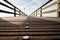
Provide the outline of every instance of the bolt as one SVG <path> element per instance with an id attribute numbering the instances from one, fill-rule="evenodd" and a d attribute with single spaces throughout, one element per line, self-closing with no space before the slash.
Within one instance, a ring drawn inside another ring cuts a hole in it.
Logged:
<path id="1" fill-rule="evenodd" d="M 24 27 L 27 29 L 30 27 L 28 26 Z"/>
<path id="2" fill-rule="evenodd" d="M 29 40 L 31 38 L 28 36 L 23 36 L 23 40 Z"/>

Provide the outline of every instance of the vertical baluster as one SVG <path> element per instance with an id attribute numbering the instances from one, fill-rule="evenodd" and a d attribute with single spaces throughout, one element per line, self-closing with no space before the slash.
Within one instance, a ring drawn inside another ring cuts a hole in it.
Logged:
<path id="1" fill-rule="evenodd" d="M 35 13 L 34 11 L 34 15 L 35 17 Z"/>
<path id="2" fill-rule="evenodd" d="M 40 12 L 40 17 L 42 17 L 42 6 Z"/>
<path id="3" fill-rule="evenodd" d="M 37 9 L 36 11 L 36 17 L 37 15 Z"/>
<path id="4" fill-rule="evenodd" d="M 19 9 L 19 16 L 21 16 L 21 13 L 20 15 L 21 11 Z"/>
<path id="5" fill-rule="evenodd" d="M 60 0 L 57 0 L 57 5 L 58 13 L 57 11 L 58 17 L 60 17 L 60 10 L 59 12 L 60 8 Z"/>
<path id="6" fill-rule="evenodd" d="M 23 17 L 23 13 L 22 11 L 22 15 Z"/>
<path id="7" fill-rule="evenodd" d="M 14 17 L 16 17 L 16 7 L 14 7 Z"/>

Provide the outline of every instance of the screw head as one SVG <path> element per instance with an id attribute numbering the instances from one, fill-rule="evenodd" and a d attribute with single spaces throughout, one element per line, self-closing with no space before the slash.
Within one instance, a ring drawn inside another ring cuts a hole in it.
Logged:
<path id="1" fill-rule="evenodd" d="M 30 27 L 28 26 L 24 27 L 27 29 Z"/>
<path id="2" fill-rule="evenodd" d="M 26 40 L 30 38 L 29 36 L 23 36 L 23 39 Z"/>

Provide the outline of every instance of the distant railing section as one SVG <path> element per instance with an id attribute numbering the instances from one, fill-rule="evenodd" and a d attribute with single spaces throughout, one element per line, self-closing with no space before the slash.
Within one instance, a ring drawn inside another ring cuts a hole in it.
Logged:
<path id="1" fill-rule="evenodd" d="M 53 6 L 57 4 L 58 4 L 58 1 L 56 1 L 50 4 L 49 3 L 53 1 L 54 0 L 50 0 L 43 5 L 33 12 L 30 16 L 35 16 L 40 15 L 41 18 L 42 16 L 42 14 L 46 14 L 56 12 L 60 12 L 60 8 L 49 10 L 44 12 L 42 11 Z M 47 5 L 48 3 L 50 5 Z M 59 5 L 57 5 L 57 6 L 58 6 Z M 39 13 L 38 14 L 38 12 L 39 12 Z"/>
<path id="2" fill-rule="evenodd" d="M 9 12 L 9 11 L 3 10 L 3 8 L 2 9 L 0 9 L 0 12 L 2 12 L 2 13 L 14 14 L 14 17 L 16 17 L 16 15 L 19 15 L 19 16 L 28 16 L 22 11 L 8 1 L 6 0 L 2 0 L 12 6 L 12 7 L 9 6 L 1 2 L 0 2 L 0 5 L 2 5 L 2 6 L 6 7 L 14 11 L 14 13 L 13 12 Z M 18 12 L 17 14 L 16 12 Z M 13 8 L 12 7 L 13 7 Z"/>

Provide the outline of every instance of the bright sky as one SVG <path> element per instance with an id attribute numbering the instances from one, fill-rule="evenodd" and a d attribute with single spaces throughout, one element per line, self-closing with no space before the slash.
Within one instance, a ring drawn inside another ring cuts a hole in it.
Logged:
<path id="1" fill-rule="evenodd" d="M 49 0 L 7 0 L 9 1 L 20 9 L 24 12 L 29 15 L 30 14 L 35 10 Z M 24 9 L 25 9 L 25 10 L 24 11 Z"/>

